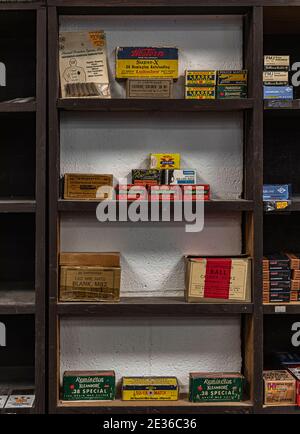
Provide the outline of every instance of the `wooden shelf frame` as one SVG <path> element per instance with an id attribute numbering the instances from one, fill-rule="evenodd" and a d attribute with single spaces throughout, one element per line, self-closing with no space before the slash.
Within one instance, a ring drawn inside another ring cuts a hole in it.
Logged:
<path id="1" fill-rule="evenodd" d="M 251 1 L 222 1 L 216 2 L 197 0 L 167 2 L 163 0 L 145 1 L 140 0 L 121 2 L 109 0 L 100 3 L 95 0 L 48 0 L 48 61 L 49 91 L 49 279 L 49 413 L 56 413 L 104 413 L 120 410 L 131 413 L 168 411 L 177 412 L 207 412 L 227 413 L 252 412 L 262 407 L 262 321 L 263 317 L 261 292 L 262 228 L 262 131 L 263 111 L 262 92 L 263 10 L 262 6 L 251 6 Z M 140 101 L 116 100 L 102 101 L 80 100 L 68 101 L 59 99 L 58 52 L 58 15 L 129 14 L 136 13 L 138 5 L 138 14 L 170 14 L 174 13 L 191 14 L 242 14 L 244 18 L 244 67 L 249 70 L 249 99 L 238 101 L 190 102 L 183 100 L 172 100 L 173 111 L 244 111 L 244 156 L 245 160 L 244 193 L 246 200 L 234 201 L 211 201 L 205 204 L 206 209 L 217 211 L 233 210 L 239 212 L 245 211 L 245 248 L 253 257 L 253 302 L 248 305 L 232 304 L 225 306 L 221 304 L 189 304 L 177 301 L 169 304 L 157 299 L 157 305 L 145 298 L 137 303 L 130 300 L 122 300 L 119 304 L 63 303 L 58 302 L 58 262 L 60 215 L 64 212 L 94 212 L 97 202 L 67 201 L 60 198 L 59 180 L 60 176 L 60 112 L 64 110 L 93 111 L 167 111 L 166 101 Z M 155 406 L 126 404 L 118 402 L 114 404 L 108 403 L 100 406 L 86 405 L 64 405 L 59 401 L 60 377 L 59 361 L 60 347 L 60 321 L 61 317 L 104 315 L 108 316 L 129 315 L 138 316 L 141 312 L 153 315 L 158 312 L 162 315 L 169 314 L 174 307 L 177 315 L 207 315 L 214 313 L 229 315 L 239 314 L 242 318 L 243 347 L 244 355 L 243 370 L 250 385 L 249 396 L 251 400 L 239 405 L 190 405 L 179 403 L 172 405 Z"/>

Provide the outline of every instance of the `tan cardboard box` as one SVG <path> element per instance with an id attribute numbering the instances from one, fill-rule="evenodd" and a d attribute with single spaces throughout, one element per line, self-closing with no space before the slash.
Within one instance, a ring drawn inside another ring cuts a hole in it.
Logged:
<path id="1" fill-rule="evenodd" d="M 265 405 L 295 405 L 296 397 L 296 381 L 293 377 L 288 371 L 282 370 L 272 370 L 268 371 L 264 371 L 263 375 L 264 385 L 264 391 L 265 395 L 264 400 Z"/>
<path id="2" fill-rule="evenodd" d="M 64 175 L 64 199 L 91 200 L 95 200 L 112 199 L 113 187 L 113 175 L 109 174 L 88 174 L 70 173 Z M 100 187 L 104 187 L 105 191 L 99 193 L 98 190 Z"/>

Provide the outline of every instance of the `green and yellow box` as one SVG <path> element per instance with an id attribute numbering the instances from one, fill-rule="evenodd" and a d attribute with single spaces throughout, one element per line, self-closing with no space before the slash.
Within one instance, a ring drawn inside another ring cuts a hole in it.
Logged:
<path id="1" fill-rule="evenodd" d="M 244 383 L 244 377 L 239 373 L 190 373 L 189 382 L 189 400 L 192 402 L 238 402 L 242 400 Z"/>
<path id="2" fill-rule="evenodd" d="M 195 87 L 200 86 L 209 87 L 213 87 L 216 85 L 217 75 L 217 71 L 215 70 L 186 70 L 185 73 L 185 86 L 190 86 Z"/>
<path id="3" fill-rule="evenodd" d="M 66 371 L 63 376 L 63 390 L 62 399 L 68 401 L 80 401 L 103 400 L 115 400 L 115 375 L 114 371 Z"/>
<path id="4" fill-rule="evenodd" d="M 236 99 L 247 98 L 247 85 L 218 85 L 217 90 L 217 98 L 220 99 Z"/>
<path id="5" fill-rule="evenodd" d="M 179 388 L 178 381 L 176 377 L 123 377 L 122 384 L 122 400 L 127 401 L 140 401 L 138 400 L 151 401 L 155 400 L 164 401 L 174 401 L 178 400 L 179 394 Z"/>
<path id="6" fill-rule="evenodd" d="M 216 92 L 215 87 L 210 87 L 190 86 L 186 86 L 185 89 L 185 99 L 206 100 L 208 99 L 211 100 L 216 98 Z"/>
<path id="7" fill-rule="evenodd" d="M 248 74 L 247 70 L 219 70 L 218 73 L 217 84 L 220 85 L 247 85 L 247 78 Z"/>

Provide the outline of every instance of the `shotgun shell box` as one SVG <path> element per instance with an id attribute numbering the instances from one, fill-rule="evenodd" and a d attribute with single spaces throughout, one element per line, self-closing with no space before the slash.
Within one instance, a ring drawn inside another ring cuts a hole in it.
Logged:
<path id="1" fill-rule="evenodd" d="M 186 265 L 185 282 L 185 297 L 187 302 L 207 302 L 211 301 L 220 302 L 231 302 L 238 301 L 251 302 L 251 258 L 247 257 L 199 257 L 189 256 L 185 258 Z"/>
<path id="2" fill-rule="evenodd" d="M 192 402 L 238 402 L 242 400 L 244 380 L 244 377 L 238 373 L 190 373 L 189 378 L 189 400 Z"/>
<path id="3" fill-rule="evenodd" d="M 290 260 L 288 256 L 284 254 L 270 254 L 272 255 L 268 255 L 264 256 L 263 261 L 263 270 L 266 271 L 271 270 L 269 271 L 284 270 L 290 270 Z"/>
<path id="4" fill-rule="evenodd" d="M 290 260 L 290 268 L 292 269 L 299 270 L 300 268 L 300 254 L 298 253 L 286 253 Z"/>
<path id="5" fill-rule="evenodd" d="M 265 291 L 286 292 L 291 290 L 291 281 L 263 281 L 263 290 Z"/>
<path id="6" fill-rule="evenodd" d="M 263 187 L 263 199 L 264 201 L 273 200 L 289 200 L 291 195 L 291 184 L 264 184 Z"/>
<path id="7" fill-rule="evenodd" d="M 128 185 L 120 185 L 116 186 L 116 200 L 126 200 L 130 201 L 139 199 L 140 200 L 148 200 L 147 192 L 146 187 L 139 185 L 130 184 Z"/>
<path id="8" fill-rule="evenodd" d="M 174 401 L 178 400 L 179 394 L 179 388 L 178 381 L 176 377 L 123 377 L 122 384 L 122 400 L 126 401 L 135 400 L 141 400 L 150 401 L 154 400 L 165 401 Z"/>
<path id="9" fill-rule="evenodd" d="M 145 186 L 160 185 L 162 176 L 161 170 L 153 169 L 133 169 L 132 172 L 132 184 L 136 185 Z"/>
<path id="10" fill-rule="evenodd" d="M 296 403 L 299 408 L 300 406 L 300 366 L 293 368 L 291 368 L 288 370 L 293 376 L 296 380 Z"/>
<path id="11" fill-rule="evenodd" d="M 76 401 L 109 400 L 115 400 L 115 375 L 114 371 L 65 371 L 63 377 L 63 400 L 70 401 Z"/>
<path id="12" fill-rule="evenodd" d="M 220 99 L 236 99 L 247 98 L 247 86 L 245 85 L 218 85 L 217 90 L 217 98 Z"/>
<path id="13" fill-rule="evenodd" d="M 296 381 L 294 377 L 286 370 L 273 370 L 271 371 L 264 371 L 263 375 L 264 385 L 264 394 L 265 392 L 264 401 L 265 405 L 295 405 L 295 399 L 296 395 L 295 391 Z"/>
<path id="14" fill-rule="evenodd" d="M 111 199 L 113 190 L 112 186 L 113 184 L 113 175 L 105 175 L 83 174 L 64 174 L 64 199 L 96 200 Z M 105 187 L 105 191 L 97 193 L 97 192 L 100 187 Z"/>
<path id="15" fill-rule="evenodd" d="M 214 87 L 216 84 L 217 75 L 217 71 L 215 70 L 186 70 L 185 73 L 185 86 L 198 87 L 196 86 Z"/>
<path id="16" fill-rule="evenodd" d="M 10 409 L 15 408 L 32 408 L 34 404 L 35 400 L 35 394 L 34 389 L 30 388 L 26 388 L 22 389 L 12 390 L 6 402 L 5 407 Z"/>
<path id="17" fill-rule="evenodd" d="M 150 154 L 150 169 L 180 169 L 180 154 L 174 154 L 163 153 L 159 154 Z"/>
<path id="18" fill-rule="evenodd" d="M 178 79 L 178 48 L 174 47 L 166 48 L 168 47 L 118 47 L 116 50 L 116 79 L 131 78 L 165 78 Z"/>
<path id="19" fill-rule="evenodd" d="M 293 86 L 265 86 L 264 84 L 263 89 L 263 98 L 266 99 L 272 99 L 293 100 Z"/>
<path id="20" fill-rule="evenodd" d="M 263 81 L 264 85 L 272 86 L 288 86 L 289 84 L 289 75 L 288 71 L 264 71 L 263 74 Z"/>
<path id="21" fill-rule="evenodd" d="M 196 86 L 192 87 L 190 86 L 186 86 L 185 89 L 185 99 L 190 99 L 203 100 L 210 99 L 208 100 L 215 99 L 216 97 L 216 92 L 215 87 L 204 87 Z"/>
<path id="22" fill-rule="evenodd" d="M 176 169 L 167 169 L 163 171 L 163 176 L 162 183 L 168 185 L 191 185 L 196 184 L 196 170 L 192 169 L 182 169 L 184 170 Z"/>
<path id="23" fill-rule="evenodd" d="M 291 275 L 292 280 L 300 280 L 300 270 L 292 270 L 292 277 Z"/>
<path id="24" fill-rule="evenodd" d="M 290 66 L 290 56 L 288 55 L 265 55 L 264 58 L 264 69 L 267 70 L 288 71 Z"/>
<path id="25" fill-rule="evenodd" d="M 172 97 L 173 79 L 144 79 L 128 78 L 126 85 L 126 98 L 133 98 L 137 99 L 141 98 L 156 99 L 171 99 Z"/>
<path id="26" fill-rule="evenodd" d="M 217 82 L 218 86 L 221 85 L 247 85 L 247 70 L 220 70 L 219 72 L 218 70 L 218 75 Z"/>

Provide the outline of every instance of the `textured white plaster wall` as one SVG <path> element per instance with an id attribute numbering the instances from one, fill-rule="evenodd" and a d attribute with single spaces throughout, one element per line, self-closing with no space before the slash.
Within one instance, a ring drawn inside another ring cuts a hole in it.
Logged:
<path id="1" fill-rule="evenodd" d="M 103 113 L 95 114 L 68 113 L 61 116 L 61 172 L 107 172 L 119 177 L 127 176 L 132 168 L 145 167 L 149 152 L 181 152 L 183 166 L 197 169 L 198 181 L 211 184 L 213 197 L 238 198 L 242 190 L 242 116 L 238 114 L 191 114 L 187 113 L 175 114 L 136 113 L 132 114 Z M 202 318 L 194 319 L 115 319 L 91 320 L 86 318 L 62 321 L 61 332 L 62 342 L 61 369 L 115 369 L 118 376 L 134 374 L 176 374 L 185 385 L 190 370 L 239 370 L 241 365 L 239 318 Z M 183 269 L 182 256 L 187 253 L 218 254 L 238 254 L 241 249 L 240 215 L 234 213 L 223 215 L 207 214 L 204 232 L 194 235 L 185 233 L 181 224 L 152 223 L 100 225 L 92 215 L 64 215 L 61 227 L 61 250 L 81 251 L 122 251 L 122 294 L 127 295 L 162 295 L 183 294 Z M 134 17 L 67 17 L 62 20 L 62 30 L 102 29 L 106 30 L 111 77 L 114 72 L 114 50 L 117 45 L 177 45 L 180 50 L 180 74 L 187 68 L 199 68 L 234 69 L 242 66 L 242 19 L 235 17 Z M 124 84 L 112 83 L 113 96 L 124 96 Z M 183 78 L 175 86 L 175 97 L 182 97 Z"/>

